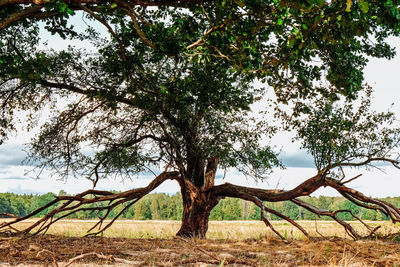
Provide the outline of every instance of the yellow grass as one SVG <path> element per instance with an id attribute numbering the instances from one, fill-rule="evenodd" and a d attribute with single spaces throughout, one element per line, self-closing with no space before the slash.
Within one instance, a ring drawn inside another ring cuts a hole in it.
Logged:
<path id="1" fill-rule="evenodd" d="M 130 238 L 163 238 L 173 238 L 180 227 L 180 221 L 148 221 L 126 220 L 117 220 L 104 234 L 105 237 Z M 260 221 L 210 221 L 207 234 L 207 238 L 216 240 L 221 239 L 240 240 L 253 239 L 257 240 L 272 237 L 276 235 Z M 61 220 L 53 225 L 47 233 L 62 236 L 75 237 L 84 236 L 86 233 L 96 222 L 95 220 Z M 333 221 L 297 221 L 312 236 L 339 237 L 348 237 L 344 228 Z M 285 221 L 272 221 L 273 227 L 289 240 L 303 240 L 304 236 L 297 228 Z M 400 232 L 400 224 L 395 225 L 388 221 L 376 222 L 378 221 L 371 221 L 366 223 L 372 227 L 381 226 L 377 234 L 384 235 Z M 350 224 L 361 234 L 366 235 L 367 231 L 360 222 L 352 221 Z M 36 220 L 32 219 L 19 223 L 16 228 L 22 229 Z M 103 223 L 108 223 L 108 220 Z"/>

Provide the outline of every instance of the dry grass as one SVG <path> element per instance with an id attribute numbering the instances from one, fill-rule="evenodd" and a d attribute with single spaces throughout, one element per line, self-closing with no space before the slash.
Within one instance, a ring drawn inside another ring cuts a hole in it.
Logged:
<path id="1" fill-rule="evenodd" d="M 346 237 L 343 229 L 339 227 L 333 222 L 317 222 L 318 232 L 326 236 L 338 236 L 314 241 L 307 240 L 289 224 L 282 222 L 274 222 L 274 226 L 284 234 L 291 241 L 288 245 L 279 240 L 261 222 L 251 221 L 211 222 L 206 240 L 193 240 L 185 241 L 173 237 L 181 223 L 174 221 L 136 221 L 124 220 L 118 221 L 104 234 L 104 238 L 80 238 L 89 227 L 93 225 L 93 221 L 64 220 L 58 223 L 51 229 L 51 235 L 24 238 L 0 236 L 0 266 L 49 266 L 54 265 L 65 266 L 69 260 L 80 255 L 85 255 L 81 259 L 74 261 L 71 266 L 107 266 L 111 264 L 115 266 L 296 266 L 400 266 L 400 243 L 376 240 L 354 241 L 338 237 Z M 400 225 L 394 226 L 387 222 L 382 222 L 381 234 L 399 232 Z M 303 222 L 301 224 L 316 236 L 315 229 L 315 222 Z M 360 224 L 353 222 L 357 228 L 361 228 Z M 374 225 L 379 222 L 369 222 Z"/>
<path id="2" fill-rule="evenodd" d="M 174 237 L 180 226 L 180 221 L 156 221 L 118 220 L 104 233 L 103 237 L 126 238 L 157 238 L 162 239 Z M 234 240 L 255 239 L 260 239 L 274 237 L 274 233 L 260 221 L 210 221 L 207 235 L 207 239 L 230 239 Z M 87 230 L 96 223 L 94 220 L 61 220 L 52 226 L 48 232 L 48 234 L 65 236 L 70 237 L 80 237 L 85 235 Z M 298 221 L 311 236 L 323 237 L 335 237 L 348 238 L 343 227 L 333 221 Z M 286 221 L 272 221 L 272 225 L 289 240 L 301 240 L 306 239 L 301 232 Z M 390 221 L 377 222 L 376 220 L 368 222 L 371 227 L 381 226 L 377 233 L 380 235 L 386 235 L 400 232 L 400 224 L 393 225 Z M 359 221 L 354 221 L 350 224 L 360 233 L 366 236 L 367 232 Z M 29 225 L 36 219 L 32 219 L 20 223 L 15 227 L 20 229 Z M 0 223 L 5 220 L 0 219 Z"/>

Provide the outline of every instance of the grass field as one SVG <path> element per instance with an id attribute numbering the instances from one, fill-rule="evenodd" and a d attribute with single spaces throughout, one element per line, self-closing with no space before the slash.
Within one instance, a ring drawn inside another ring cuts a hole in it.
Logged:
<path id="1" fill-rule="evenodd" d="M 104 233 L 104 237 L 125 238 L 164 238 L 172 238 L 179 229 L 180 225 L 180 221 L 160 221 L 150 220 L 146 221 L 128 220 L 118 220 Z M 210 221 L 207 235 L 207 239 L 217 240 L 222 239 L 242 240 L 249 239 L 260 239 L 273 237 L 275 234 L 260 221 Z M 84 236 L 87 230 L 95 224 L 96 220 L 62 220 L 53 225 L 47 233 L 54 235 L 58 235 L 70 237 L 77 237 Z M 303 228 L 313 236 L 319 237 L 323 236 L 328 237 L 335 237 L 348 238 L 343 227 L 333 221 L 297 221 Z M 275 229 L 277 230 L 289 240 L 302 240 L 306 237 L 296 228 L 285 221 L 271 221 Z M 381 236 L 400 232 L 400 224 L 395 225 L 388 221 L 376 222 L 378 221 L 367 221 L 367 224 L 373 227 L 380 225 L 382 226 L 377 232 Z M 359 221 L 354 221 L 350 224 L 361 234 L 365 235 L 368 233 Z M 31 219 L 17 225 L 17 228 L 23 228 L 31 224 L 36 219 Z"/>
<path id="2" fill-rule="evenodd" d="M 0 266 L 39 266 L 48 265 L 66 266 L 72 259 L 71 266 L 103 266 L 111 264 L 118 266 L 273 266 L 400 266 L 400 242 L 373 240 L 352 241 L 346 235 L 344 230 L 333 221 L 298 221 L 312 236 L 321 237 L 317 240 L 308 240 L 296 229 L 286 222 L 273 221 L 274 226 L 291 242 L 285 243 L 278 239 L 261 221 L 211 221 L 206 240 L 185 240 L 174 237 L 181 223 L 179 221 L 142 221 L 120 220 L 107 230 L 102 238 L 81 238 L 95 221 L 65 220 L 57 223 L 51 228 L 46 236 L 34 237 L 12 237 L 0 236 Z M 384 235 L 400 232 L 400 225 L 394 225 L 388 222 L 368 222 L 371 226 L 382 225 L 379 234 Z M 363 234 L 362 225 L 356 221 L 351 223 Z M 23 227 L 25 223 L 21 223 L 18 227 Z"/>

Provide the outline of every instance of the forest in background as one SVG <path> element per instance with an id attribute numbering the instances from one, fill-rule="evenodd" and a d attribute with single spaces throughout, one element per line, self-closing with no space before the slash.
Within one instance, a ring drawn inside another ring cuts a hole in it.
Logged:
<path id="1" fill-rule="evenodd" d="M 183 207 L 180 193 L 169 195 L 161 193 L 154 193 L 145 196 L 121 215 L 120 219 L 153 220 L 181 220 Z M 11 193 L 0 193 L 0 214 L 3 213 L 13 214 L 19 217 L 24 216 L 52 201 L 57 195 L 51 192 L 43 195 L 27 194 L 22 195 Z M 260 220 L 260 208 L 250 202 L 235 198 L 226 198 L 221 200 L 217 206 L 211 211 L 210 220 Z M 380 212 L 359 207 L 343 197 L 332 197 L 321 196 L 317 197 L 302 197 L 301 199 L 313 205 L 326 210 L 349 210 L 361 219 L 368 220 L 388 220 L 389 218 Z M 322 216 L 320 217 L 302 208 L 289 201 L 274 203 L 266 202 L 265 206 L 287 215 L 292 219 L 297 220 L 333 220 L 329 217 Z M 102 213 L 79 211 L 67 217 L 77 219 L 97 219 Z M 398 207 L 400 206 L 400 197 L 387 197 L 380 200 L 390 203 Z M 339 218 L 345 220 L 355 220 L 349 213 L 344 212 L 337 214 Z M 121 205 L 109 214 L 107 218 L 114 218 L 125 206 Z M 49 210 L 49 208 L 38 213 L 36 217 L 40 217 L 46 214 Z M 280 218 L 271 214 L 266 215 L 272 220 L 280 220 Z M 66 195 L 65 191 L 61 190 L 58 195 Z M 100 205 L 96 203 L 91 206 Z"/>

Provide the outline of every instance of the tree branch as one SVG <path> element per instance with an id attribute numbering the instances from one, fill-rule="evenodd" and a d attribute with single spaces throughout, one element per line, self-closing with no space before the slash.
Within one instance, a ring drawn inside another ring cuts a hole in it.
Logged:
<path id="1" fill-rule="evenodd" d="M 317 174 L 317 175 L 308 179 L 295 188 L 287 191 L 283 190 L 268 190 L 239 186 L 228 183 L 216 186 L 210 189 L 210 193 L 211 193 L 217 196 L 236 197 L 246 199 L 252 201 L 252 199 L 248 199 L 248 196 L 254 196 L 258 197 L 261 201 L 268 201 L 275 202 L 289 200 L 296 198 L 300 196 L 306 196 L 310 194 L 326 184 L 325 180 L 322 178 L 321 174 Z"/>
<path id="2" fill-rule="evenodd" d="M 203 3 L 210 2 L 210 0 L 128 0 L 126 2 L 133 6 L 135 5 L 144 6 L 168 6 L 185 7 L 189 6 Z M 38 5 L 44 5 L 50 2 L 50 0 L 0 0 L 0 7 L 6 6 L 25 5 L 33 4 Z M 115 2 L 114 0 L 64 0 L 64 2 L 71 4 L 104 4 L 108 3 L 111 4 Z"/>
<path id="3" fill-rule="evenodd" d="M 338 218 L 337 213 L 340 212 L 347 212 L 351 213 L 352 216 L 355 217 L 351 212 L 351 211 L 346 210 L 342 210 L 334 212 L 329 211 L 317 208 L 310 204 L 299 199 L 293 199 L 292 202 L 318 215 L 319 216 L 326 216 L 330 217 L 340 224 L 342 225 L 352 238 L 356 240 L 361 238 L 361 237 L 350 224 Z"/>
<path id="4" fill-rule="evenodd" d="M 53 82 L 48 81 L 44 79 L 40 79 L 40 85 L 60 89 L 64 89 L 72 92 L 91 97 L 97 96 L 96 95 L 98 91 L 96 90 L 83 89 L 73 85 L 69 84 Z M 134 106 L 134 104 L 132 100 L 119 96 L 114 96 L 118 101 L 119 103 L 123 103 L 128 105 L 130 106 Z"/>
<path id="5" fill-rule="evenodd" d="M 105 210 L 107 211 L 106 215 L 100 218 L 100 222 L 95 225 L 101 225 L 101 223 L 112 209 L 118 205 L 131 201 L 111 222 L 94 234 L 100 233 L 106 229 L 129 207 L 138 200 L 152 191 L 165 181 L 169 179 L 174 180 L 179 180 L 179 172 L 164 172 L 158 176 L 146 187 L 134 189 L 119 193 L 114 193 L 106 191 L 92 190 L 88 190 L 74 196 L 59 196 L 55 199 L 44 206 L 23 217 L 17 218 L 9 222 L 6 222 L 0 225 L 0 230 L 12 229 L 12 225 L 24 220 L 28 219 L 38 214 L 42 211 L 55 205 L 60 204 L 58 207 L 54 208 L 43 217 L 28 227 L 17 233 L 27 234 L 32 231 L 35 227 L 39 226 L 34 235 L 47 230 L 52 224 L 65 217 L 81 210 L 89 210 L 98 211 Z M 115 203 L 102 207 L 83 207 L 87 204 L 106 202 L 111 203 L 115 201 Z M 62 213 L 66 213 L 57 218 L 53 220 L 56 215 L 60 215 Z M 88 197 L 92 195 L 95 197 Z"/>
<path id="6" fill-rule="evenodd" d="M 132 8 L 131 5 L 130 5 L 123 1 L 117 0 L 114 1 L 124 8 L 121 9 L 124 10 L 126 13 L 131 19 L 134 25 L 136 32 L 142 41 L 146 44 L 153 49 L 156 49 L 156 47 L 145 35 L 140 28 L 140 27 L 136 18 L 137 17 L 139 17 L 136 13 Z"/>
<path id="7" fill-rule="evenodd" d="M 107 28 L 110 33 L 115 39 L 118 43 L 120 49 L 121 57 L 122 61 L 126 62 L 127 60 L 126 55 L 125 48 L 121 40 L 108 23 L 102 19 L 91 10 L 87 7 L 79 3 L 79 7 L 83 10 L 88 13 L 93 17 Z"/>
<path id="8" fill-rule="evenodd" d="M 37 13 L 44 7 L 40 6 L 32 6 L 34 7 L 29 7 L 19 12 L 11 14 L 9 17 L 0 21 L 0 31 L 6 28 L 12 24 L 12 23 L 16 22 L 25 18 L 31 17 L 35 15 L 42 14 L 43 16 L 43 13 Z M 0 9 L 1 7 L 1 3 L 3 2 L 0 2 Z M 3 1 L 5 0 L 1 0 Z"/>

